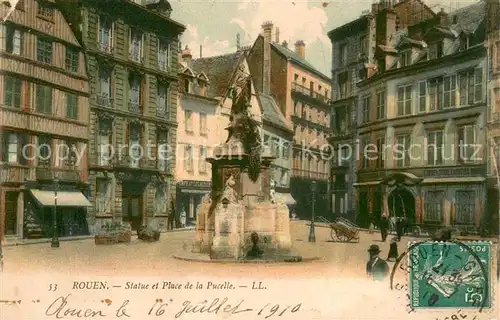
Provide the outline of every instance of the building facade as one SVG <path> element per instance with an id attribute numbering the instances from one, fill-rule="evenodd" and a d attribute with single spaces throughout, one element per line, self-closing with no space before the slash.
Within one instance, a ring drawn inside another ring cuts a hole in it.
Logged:
<path id="1" fill-rule="evenodd" d="M 488 225 L 491 226 L 490 233 L 495 234 L 499 234 L 499 205 L 500 171 L 497 169 L 500 164 L 500 1 L 487 1 L 488 7 L 487 12 L 488 16 L 487 33 L 487 40 L 485 43 L 490 58 L 488 62 L 489 67 L 487 99 L 488 103 L 488 131 L 487 142 L 489 155 L 488 160 L 487 195 L 487 210 L 489 221 Z"/>
<path id="2" fill-rule="evenodd" d="M 417 0 L 410 0 L 396 3 L 385 1 L 372 4 L 371 11 L 364 13 L 357 19 L 330 31 L 328 35 L 332 44 L 332 87 L 333 91 L 332 102 L 332 134 L 328 139 L 334 150 L 331 165 L 331 194 L 330 198 L 332 211 L 335 216 L 345 216 L 352 220 L 356 220 L 356 199 L 355 180 L 357 169 L 355 152 L 358 139 L 357 132 L 357 107 L 359 103 L 359 97 L 357 83 L 374 75 L 377 70 L 377 62 L 375 56 L 377 45 L 384 45 L 385 40 L 383 36 L 388 22 L 376 13 L 390 5 L 395 13 L 394 20 L 390 21 L 392 27 L 400 29 L 435 16 L 434 12 L 422 2 Z"/>
<path id="3" fill-rule="evenodd" d="M 316 180 L 315 203 L 316 212 L 324 213 L 329 211 L 328 202 L 329 151 L 327 147 L 327 138 L 330 133 L 330 110 L 331 86 L 330 79 L 312 66 L 306 59 L 305 42 L 297 41 L 295 45 L 295 50 L 290 50 L 286 42 L 280 43 L 278 31 L 271 22 L 267 22 L 262 25 L 262 34 L 257 39 L 249 52 L 249 61 L 251 73 L 255 80 L 257 90 L 273 97 L 294 133 L 292 147 L 292 171 L 290 181 L 291 194 L 297 203 L 295 209 L 299 217 L 310 219 L 312 211 L 312 182 Z"/>
<path id="4" fill-rule="evenodd" d="M 66 5 L 68 18 L 78 30 L 87 54 L 87 67 L 90 80 L 90 115 L 89 168 L 90 198 L 94 205 L 90 217 L 95 220 L 95 229 L 112 220 L 120 221 L 134 229 L 141 225 L 154 225 L 161 230 L 167 227 L 168 204 L 175 194 L 175 156 L 176 136 L 178 72 L 177 56 L 179 45 L 179 37 L 186 28 L 169 17 L 172 9 L 168 1 L 129 1 L 125 0 L 109 2 L 88 0 Z"/>
<path id="5" fill-rule="evenodd" d="M 57 220 L 57 232 L 59 236 L 85 235 L 89 233 L 89 225 L 86 218 L 87 208 L 90 204 L 84 195 L 88 195 L 87 158 L 89 115 L 89 87 L 83 51 L 79 42 L 62 14 L 52 1 L 25 0 L 18 2 L 16 8 L 0 26 L 0 89 L 1 93 L 0 114 L 0 240 L 16 238 L 37 238 L 52 237 L 54 216 Z M 5 2 L 0 5 L 3 18 L 11 8 Z M 57 209 L 55 201 L 55 190 L 58 190 Z"/>
<path id="6" fill-rule="evenodd" d="M 359 140 L 359 151 L 357 165 L 358 208 L 361 221 L 370 221 L 369 214 L 386 212 L 391 216 L 406 216 L 411 224 L 416 224 L 422 227 L 452 225 L 468 233 L 478 233 L 485 221 L 484 209 L 486 198 L 486 116 L 487 53 L 484 46 L 486 5 L 482 1 L 447 14 L 442 11 L 434 17 L 398 30 L 393 22 L 396 18 L 395 10 L 390 5 L 377 12 L 376 21 L 387 21 L 384 33 L 379 36 L 385 41 L 376 47 L 377 70 L 374 75 L 358 83 L 359 91 L 357 118 L 357 132 Z M 390 180 L 396 173 L 406 178 L 398 184 L 383 184 L 384 180 Z"/>

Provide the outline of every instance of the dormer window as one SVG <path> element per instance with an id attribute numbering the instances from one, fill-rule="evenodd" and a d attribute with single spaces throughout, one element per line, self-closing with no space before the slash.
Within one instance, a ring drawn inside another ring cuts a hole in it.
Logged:
<path id="1" fill-rule="evenodd" d="M 441 58 L 443 55 L 443 43 L 440 41 L 439 41 L 429 44 L 429 60 L 434 59 Z"/>
<path id="2" fill-rule="evenodd" d="M 191 93 L 191 79 L 187 78 L 184 81 L 184 92 L 187 93 Z"/>
<path id="3" fill-rule="evenodd" d="M 401 52 L 400 57 L 400 66 L 403 67 L 409 66 L 411 63 L 411 48 L 410 50 L 406 50 Z"/>
<path id="4" fill-rule="evenodd" d="M 470 43 L 471 37 L 470 35 L 462 34 L 460 37 L 460 51 L 464 51 L 468 49 L 470 47 Z"/>

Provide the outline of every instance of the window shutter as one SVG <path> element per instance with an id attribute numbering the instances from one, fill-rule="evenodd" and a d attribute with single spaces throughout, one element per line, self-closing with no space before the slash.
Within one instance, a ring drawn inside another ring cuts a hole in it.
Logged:
<path id="1" fill-rule="evenodd" d="M 146 108 L 146 101 L 147 79 L 147 75 L 143 75 L 142 79 L 141 80 L 139 94 L 140 108 L 140 112 L 143 114 Z"/>
<path id="2" fill-rule="evenodd" d="M 145 59 L 144 51 L 145 43 L 145 35 L 143 31 L 141 34 L 141 40 L 140 53 L 140 57 L 143 62 Z"/>
<path id="3" fill-rule="evenodd" d="M 129 55 L 132 54 L 133 47 L 132 38 L 132 28 L 129 28 Z"/>
<path id="4" fill-rule="evenodd" d="M 110 26 L 109 35 L 109 49 L 113 48 L 114 46 L 114 41 L 113 43 L 114 35 L 115 24 L 113 21 Z"/>

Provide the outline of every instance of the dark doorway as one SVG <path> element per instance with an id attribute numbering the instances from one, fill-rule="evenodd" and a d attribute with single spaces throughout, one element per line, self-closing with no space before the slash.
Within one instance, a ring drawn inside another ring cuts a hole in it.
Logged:
<path id="1" fill-rule="evenodd" d="M 356 223 L 361 227 L 365 228 L 369 226 L 370 220 L 369 214 L 368 197 L 368 192 L 364 191 L 358 193 L 358 210 L 356 219 Z"/>
<path id="2" fill-rule="evenodd" d="M 488 232 L 493 235 L 499 235 L 499 191 L 496 189 L 490 189 L 489 187 L 487 195 L 487 203 L 488 213 L 484 225 L 488 226 Z"/>
<path id="3" fill-rule="evenodd" d="M 5 194 L 5 235 L 17 235 L 17 220 L 18 202 L 19 192 L 15 191 L 7 191 Z"/>
<path id="4" fill-rule="evenodd" d="M 138 227 L 142 225 L 143 219 L 144 210 L 143 201 L 143 193 L 146 185 L 130 182 L 126 182 L 123 184 L 122 195 L 122 221 L 125 223 L 130 223 L 132 230 L 137 230 Z"/>
<path id="5" fill-rule="evenodd" d="M 388 205 L 391 217 L 407 217 L 408 223 L 413 224 L 416 222 L 415 209 L 415 199 L 412 193 L 407 189 L 403 187 L 399 187 L 392 192 L 391 193 L 388 198 Z"/>

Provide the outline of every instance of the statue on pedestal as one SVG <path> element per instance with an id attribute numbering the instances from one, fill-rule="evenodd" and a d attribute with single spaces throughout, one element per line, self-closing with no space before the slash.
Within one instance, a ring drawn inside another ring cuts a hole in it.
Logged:
<path id="1" fill-rule="evenodd" d="M 231 175 L 227 180 L 225 186 L 223 197 L 224 198 L 228 199 L 230 203 L 237 203 L 237 196 L 236 192 L 234 188 L 235 182 L 233 175 Z"/>

